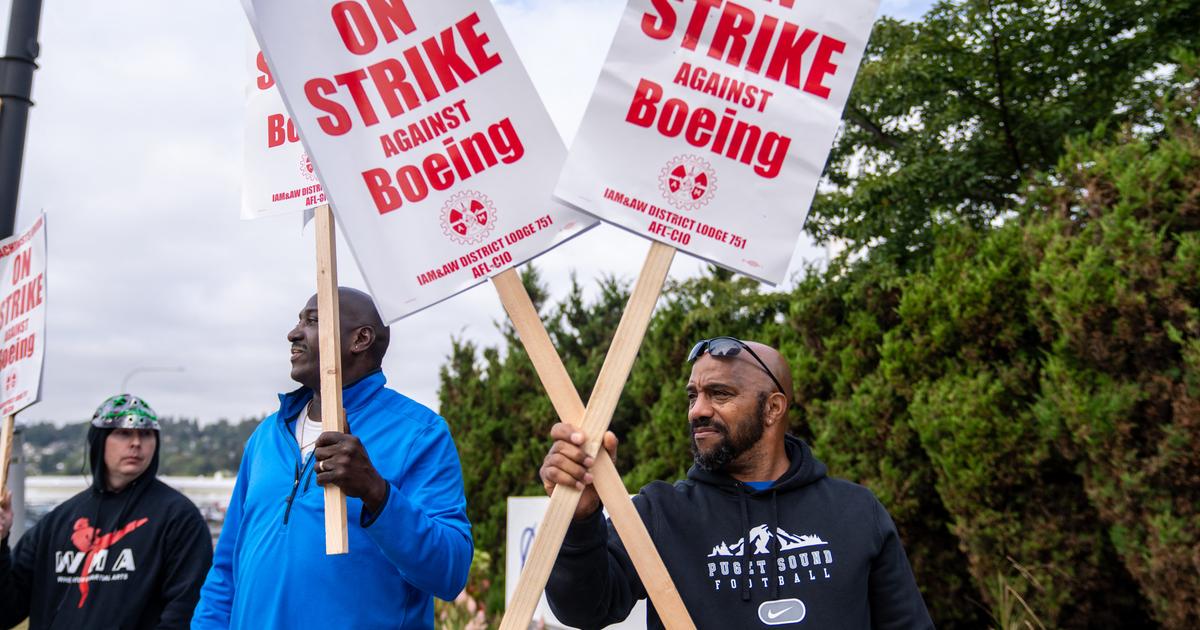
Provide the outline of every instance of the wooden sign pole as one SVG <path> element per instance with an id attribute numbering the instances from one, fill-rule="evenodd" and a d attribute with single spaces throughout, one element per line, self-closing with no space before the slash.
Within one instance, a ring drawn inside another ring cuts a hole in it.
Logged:
<path id="1" fill-rule="evenodd" d="M 345 432 L 346 426 L 342 401 L 342 381 L 340 335 L 340 319 L 334 224 L 333 214 L 329 205 L 323 205 L 315 209 L 317 258 L 317 291 L 321 405 L 322 431 Z M 347 507 L 344 491 L 334 483 L 324 486 L 326 549 L 328 555 L 348 553 Z"/>
<path id="2" fill-rule="evenodd" d="M 15 414 L 4 416 L 2 430 L 0 430 L 0 498 L 2 498 L 7 489 L 9 469 L 12 453 L 12 446 L 14 438 L 15 426 Z"/>
<path id="3" fill-rule="evenodd" d="M 593 474 L 598 492 L 631 556 L 650 597 L 661 616 L 681 620 L 689 619 L 686 610 L 613 464 L 606 451 L 600 450 Z M 560 419 L 580 428 L 585 412 L 583 403 L 551 341 L 537 312 L 516 271 L 508 270 L 492 280 Z M 526 579 L 543 583 L 536 589 L 530 588 L 526 594 L 519 585 L 516 593 L 527 600 L 518 604 L 515 598 L 507 613 L 520 623 L 522 613 L 514 608 L 525 607 L 531 617 L 550 567 L 544 567 L 545 577 Z M 573 486 L 561 486 L 554 494 L 578 492 Z M 686 628 L 690 626 L 668 622 L 668 626 Z"/>
<path id="4" fill-rule="evenodd" d="M 597 460 L 592 472 L 597 490 L 664 625 L 669 629 L 692 630 L 694 626 L 610 458 L 600 445 L 637 354 L 675 252 L 672 247 L 654 242 L 618 327 L 589 402 L 585 408 L 515 270 L 508 270 L 492 279 L 561 421 L 583 429 L 590 439 L 584 448 Z M 501 630 L 523 630 L 529 624 L 581 495 L 574 487 L 561 485 L 555 488 L 547 513 L 535 536 L 529 556 L 501 625 Z"/>

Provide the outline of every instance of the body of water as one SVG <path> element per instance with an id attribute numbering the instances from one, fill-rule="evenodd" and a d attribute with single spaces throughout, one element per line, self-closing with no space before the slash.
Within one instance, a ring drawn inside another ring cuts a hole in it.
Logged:
<path id="1" fill-rule="evenodd" d="M 235 482 L 234 477 L 189 477 L 159 476 L 160 480 L 184 494 L 195 504 L 208 523 L 214 542 L 219 535 Z M 25 499 L 27 531 L 43 516 L 65 501 L 90 486 L 90 479 L 77 475 L 65 476 L 36 476 L 25 478 Z"/>

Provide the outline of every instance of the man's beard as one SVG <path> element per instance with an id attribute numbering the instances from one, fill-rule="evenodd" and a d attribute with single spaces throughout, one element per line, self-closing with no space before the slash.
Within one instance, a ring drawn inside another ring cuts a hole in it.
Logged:
<path id="1" fill-rule="evenodd" d="M 715 424 L 711 418 L 701 418 L 691 425 L 691 447 L 695 464 L 703 470 L 711 472 L 721 470 L 759 442 L 765 432 L 765 404 L 768 398 L 768 394 L 759 392 L 757 408 L 753 418 L 743 425 L 742 429 L 731 434 L 727 426 Z M 719 444 L 707 453 L 701 452 L 694 434 L 694 430 L 701 427 L 710 427 L 719 432 L 723 437 Z"/>

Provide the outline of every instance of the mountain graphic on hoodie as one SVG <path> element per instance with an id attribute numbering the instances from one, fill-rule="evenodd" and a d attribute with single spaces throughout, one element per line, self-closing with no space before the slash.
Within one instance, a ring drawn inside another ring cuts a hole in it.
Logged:
<path id="1" fill-rule="evenodd" d="M 829 544 L 816 534 L 796 535 L 792 534 L 781 528 L 777 528 L 775 534 L 779 538 L 781 551 L 787 551 L 800 548 L 824 545 Z M 754 546 L 754 555 L 769 553 L 768 542 L 772 536 L 766 523 L 750 529 L 749 537 Z M 706 557 L 741 557 L 746 539 L 741 537 L 737 542 L 731 545 L 723 541 L 713 547 L 712 552 Z"/>

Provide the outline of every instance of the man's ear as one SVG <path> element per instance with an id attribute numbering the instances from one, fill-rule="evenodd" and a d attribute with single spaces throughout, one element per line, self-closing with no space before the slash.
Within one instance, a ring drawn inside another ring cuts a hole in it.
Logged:
<path id="1" fill-rule="evenodd" d="M 788 408 L 787 396 L 777 391 L 770 394 L 767 400 L 765 411 L 765 422 L 767 426 L 772 426 L 781 421 L 786 424 Z"/>
<path id="2" fill-rule="evenodd" d="M 349 349 L 351 353 L 356 354 L 362 353 L 366 351 L 374 344 L 376 337 L 373 327 L 369 326 L 360 326 L 353 332 Z"/>

